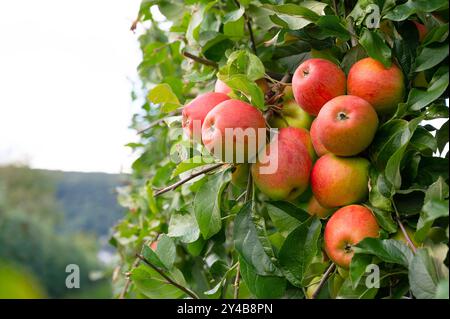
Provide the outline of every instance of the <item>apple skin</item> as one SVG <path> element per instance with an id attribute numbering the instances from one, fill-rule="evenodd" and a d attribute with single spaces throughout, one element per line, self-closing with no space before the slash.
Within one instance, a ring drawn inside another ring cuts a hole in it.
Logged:
<path id="1" fill-rule="evenodd" d="M 224 82 L 219 79 L 217 79 L 215 85 L 214 91 L 218 93 L 222 93 L 227 95 L 231 93 L 232 89 Z M 264 78 L 255 81 L 256 84 L 260 87 L 264 94 L 265 94 L 270 90 L 269 86 L 267 82 Z"/>
<path id="2" fill-rule="evenodd" d="M 284 103 L 281 110 L 281 114 L 274 114 L 272 118 L 270 119 L 269 124 L 273 127 L 277 128 L 290 127 L 309 129 L 312 121 L 312 117 L 297 104 L 295 100 L 291 100 Z"/>
<path id="3" fill-rule="evenodd" d="M 231 176 L 231 183 L 235 186 L 241 188 L 246 188 L 248 181 L 249 170 L 250 170 L 249 164 L 239 164 L 234 167 Z"/>
<path id="4" fill-rule="evenodd" d="M 279 129 L 277 148 L 273 142 L 271 142 L 264 153 L 260 154 L 259 161 L 251 166 L 251 171 L 254 182 L 258 189 L 269 197 L 274 200 L 293 200 L 303 193 L 308 187 L 309 178 L 312 165 L 312 161 L 307 149 L 303 143 L 299 138 L 301 134 L 300 129 L 289 127 Z M 261 173 L 262 168 L 274 163 L 273 160 L 278 160 L 278 165 L 275 173 Z"/>
<path id="5" fill-rule="evenodd" d="M 311 173 L 311 186 L 313 194 L 319 203 L 323 206 L 332 208 L 351 204 L 363 201 L 367 197 L 368 193 L 369 168 L 370 164 L 367 159 L 359 157 L 339 157 L 329 153 L 317 159 Z"/>
<path id="6" fill-rule="evenodd" d="M 154 251 L 156 250 L 158 245 L 158 241 L 154 241 L 148 246 Z"/>
<path id="7" fill-rule="evenodd" d="M 251 105 L 239 100 L 233 99 L 229 99 L 219 104 L 208 113 L 202 126 L 202 141 L 208 151 L 214 155 L 218 155 L 213 151 L 221 151 L 222 155 L 220 159 L 224 161 L 231 161 L 235 162 L 240 159 L 247 162 L 255 158 L 259 150 L 265 145 L 259 145 L 259 136 L 263 128 L 265 136 L 266 125 L 265 120 L 261 112 L 256 108 Z M 246 130 L 249 129 L 254 130 L 253 136 L 247 135 L 243 137 L 242 141 L 238 138 L 236 129 Z M 233 143 L 225 143 L 226 137 L 226 129 L 231 129 L 235 130 L 233 134 Z M 233 154 L 233 158 L 225 158 L 225 154 Z"/>
<path id="8" fill-rule="evenodd" d="M 380 229 L 376 219 L 369 209 L 360 205 L 350 205 L 341 208 L 334 213 L 328 221 L 325 227 L 324 236 L 324 247 L 329 258 L 339 266 L 345 269 L 349 269 L 350 263 L 354 253 L 352 247 L 365 238 L 370 237 L 375 238 L 379 237 L 379 233 Z"/>
<path id="9" fill-rule="evenodd" d="M 313 216 L 316 216 L 322 219 L 326 218 L 331 215 L 334 211 L 336 209 L 330 208 L 328 208 L 321 205 L 313 195 L 308 202 L 307 207 L 306 209 L 309 214 Z"/>
<path id="10" fill-rule="evenodd" d="M 330 152 L 325 148 L 319 137 L 316 122 L 316 120 L 314 120 L 311 125 L 310 129 L 310 133 L 311 139 L 315 152 L 316 153 L 318 157 L 320 157 Z"/>
<path id="11" fill-rule="evenodd" d="M 292 87 L 294 95 L 296 101 L 305 111 L 314 116 L 318 114 L 323 105 L 334 97 L 345 94 L 346 88 L 346 80 L 345 73 L 336 65 L 328 60 L 317 58 L 305 60 L 296 70 L 292 79 Z"/>
<path id="12" fill-rule="evenodd" d="M 197 141 L 197 142 L 201 142 L 201 128 L 205 118 L 208 113 L 215 107 L 220 103 L 229 99 L 229 97 L 222 93 L 209 92 L 200 95 L 184 106 L 182 113 L 182 126 L 185 133 L 188 137 L 193 139 Z M 194 132 L 194 121 L 200 121 L 198 132 Z"/>
<path id="13" fill-rule="evenodd" d="M 412 21 L 415 25 L 417 29 L 419 37 L 419 41 L 422 42 L 426 36 L 428 31 L 425 25 L 422 24 L 416 21 Z"/>
<path id="14" fill-rule="evenodd" d="M 396 110 L 398 103 L 402 102 L 404 97 L 405 92 L 404 77 L 402 72 L 398 66 L 392 64 L 390 68 L 386 68 L 381 62 L 371 58 L 364 58 L 355 63 L 350 69 L 347 80 L 347 91 L 349 95 L 353 95 L 361 97 L 372 105 L 378 114 L 389 114 Z"/>
<path id="15" fill-rule="evenodd" d="M 361 152 L 369 146 L 375 135 L 378 125 L 378 118 L 377 114 L 371 105 L 360 97 L 348 95 L 344 95 L 332 99 L 324 105 L 315 121 L 318 137 L 325 148 L 333 154 L 341 156 L 352 156 Z"/>

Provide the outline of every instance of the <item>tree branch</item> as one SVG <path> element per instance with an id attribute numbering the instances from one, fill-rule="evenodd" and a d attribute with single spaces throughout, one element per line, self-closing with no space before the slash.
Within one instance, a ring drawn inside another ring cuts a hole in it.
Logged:
<path id="1" fill-rule="evenodd" d="M 149 266 L 161 275 L 167 282 L 168 283 L 176 287 L 194 299 L 199 299 L 199 297 L 193 291 L 188 288 L 181 285 L 174 281 L 169 277 L 162 271 L 157 267 L 147 260 L 142 255 L 138 254 L 136 254 L 137 257 L 147 265 Z"/>
<path id="2" fill-rule="evenodd" d="M 124 299 L 126 294 L 128 291 L 129 287 L 131 283 L 131 278 L 128 276 L 126 279 L 125 285 L 124 286 L 118 298 L 119 299 Z M 133 269 L 137 267 L 139 263 L 139 258 L 136 258 L 132 265 L 131 269 Z"/>
<path id="3" fill-rule="evenodd" d="M 316 289 L 311 297 L 311 299 L 316 299 L 321 290 L 325 284 L 327 280 L 331 274 L 332 270 L 333 272 L 336 266 L 333 262 L 327 269 L 319 283 L 317 289 Z"/>
<path id="4" fill-rule="evenodd" d="M 218 68 L 218 64 L 215 62 L 192 54 L 185 51 L 183 52 L 183 56 L 184 56 L 192 60 L 201 64 L 213 67 L 217 69 Z"/>
<path id="5" fill-rule="evenodd" d="M 165 193 L 175 189 L 181 185 L 198 176 L 212 171 L 226 164 L 222 163 L 218 163 L 203 169 L 197 172 L 192 174 L 189 176 L 175 183 L 157 191 L 154 193 L 154 197 L 158 196 Z"/>

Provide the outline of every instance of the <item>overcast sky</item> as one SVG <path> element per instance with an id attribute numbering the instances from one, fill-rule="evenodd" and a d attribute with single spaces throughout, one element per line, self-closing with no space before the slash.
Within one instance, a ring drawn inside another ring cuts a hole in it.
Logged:
<path id="1" fill-rule="evenodd" d="M 15 1 L 0 1 L 0 164 L 16 161 L 25 162 L 36 168 L 82 171 L 100 171 L 117 173 L 121 171 L 128 171 L 132 160 L 130 150 L 123 145 L 136 139 L 135 134 L 128 127 L 131 117 L 137 106 L 131 103 L 130 94 L 133 82 L 137 79 L 136 68 L 141 58 L 136 36 L 128 30 L 138 11 L 140 0 L 25 0 Z"/>

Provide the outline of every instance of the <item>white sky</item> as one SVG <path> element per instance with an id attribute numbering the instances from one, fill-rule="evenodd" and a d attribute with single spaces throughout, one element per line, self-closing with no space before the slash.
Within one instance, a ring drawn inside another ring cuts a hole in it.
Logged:
<path id="1" fill-rule="evenodd" d="M 0 165 L 13 161 L 25 162 L 36 168 L 82 171 L 100 171 L 116 173 L 129 170 L 132 160 L 131 151 L 123 145 L 136 139 L 136 135 L 128 127 L 136 107 L 132 105 L 130 95 L 133 81 L 137 80 L 136 68 L 141 58 L 137 38 L 129 29 L 138 11 L 140 0 L 33 0 L 7 1 L 1 0 L 0 5 Z"/>

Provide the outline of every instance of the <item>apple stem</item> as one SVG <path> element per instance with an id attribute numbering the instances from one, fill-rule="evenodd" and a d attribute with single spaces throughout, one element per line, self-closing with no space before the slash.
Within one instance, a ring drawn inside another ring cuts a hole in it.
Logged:
<path id="1" fill-rule="evenodd" d="M 311 299 L 316 299 L 321 290 L 325 284 L 327 280 L 336 267 L 337 266 L 333 263 L 330 263 L 332 264 L 328 267 L 320 281 L 318 286 L 316 290 L 314 292 L 311 297 Z"/>
<path id="2" fill-rule="evenodd" d="M 216 62 L 203 58 L 199 57 L 188 52 L 184 51 L 183 54 L 183 56 L 193 60 L 198 63 L 213 67 L 217 69 L 218 68 L 218 64 Z"/>
<path id="3" fill-rule="evenodd" d="M 173 190 L 192 179 L 200 175 L 205 174 L 214 170 L 227 164 L 222 163 L 218 163 L 203 169 L 197 172 L 192 174 L 186 178 L 182 179 L 177 182 L 162 189 L 158 190 L 154 193 L 154 197 L 156 197 L 160 195 Z"/>
<path id="4" fill-rule="evenodd" d="M 161 270 L 150 262 L 143 256 L 139 254 L 136 254 L 137 259 L 138 258 L 161 275 L 167 282 L 167 283 L 172 285 L 184 292 L 188 295 L 194 299 L 199 299 L 199 297 L 191 290 L 186 287 L 183 286 L 173 280 L 168 276 Z"/>

